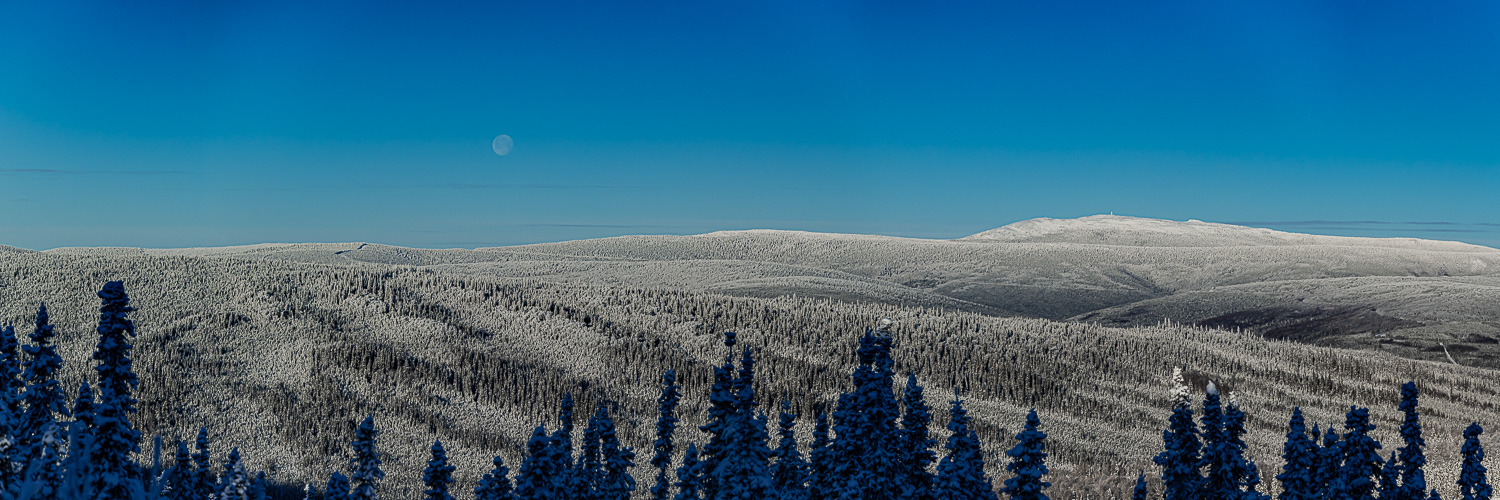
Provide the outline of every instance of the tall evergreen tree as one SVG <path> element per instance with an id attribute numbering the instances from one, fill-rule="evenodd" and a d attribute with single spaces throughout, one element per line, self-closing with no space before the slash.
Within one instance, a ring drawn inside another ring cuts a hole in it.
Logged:
<path id="1" fill-rule="evenodd" d="M 765 419 L 757 415 L 754 388 L 754 371 L 755 359 L 748 346 L 743 352 L 739 374 L 732 386 L 735 392 L 733 406 L 724 427 L 723 444 L 719 461 L 709 475 L 715 488 L 707 498 L 714 500 L 746 500 L 771 498 L 774 494 L 774 487 L 768 464 L 770 453 L 767 443 L 769 436 L 765 427 Z"/>
<path id="2" fill-rule="evenodd" d="M 18 439 L 24 432 L 22 397 L 20 389 L 23 383 L 21 376 L 21 366 L 14 328 L 8 325 L 0 328 L 0 488 L 7 489 L 18 488 L 23 470 L 25 457 L 25 452 L 16 445 Z"/>
<path id="3" fill-rule="evenodd" d="M 455 467 L 448 464 L 445 450 L 439 440 L 435 440 L 430 449 L 431 457 L 423 473 L 423 482 L 426 487 L 423 493 L 424 500 L 455 500 L 449 492 L 449 488 L 453 480 L 452 475 Z"/>
<path id="4" fill-rule="evenodd" d="M 554 482 L 568 484 L 573 472 L 573 441 L 572 437 L 574 428 L 574 402 L 571 393 L 565 393 L 561 400 L 559 410 L 559 427 L 552 433 L 552 440 L 553 458 L 546 468 L 555 476 Z"/>
<path id="5" fill-rule="evenodd" d="M 678 479 L 675 485 L 679 492 L 672 500 L 701 500 L 700 487 L 700 479 L 706 474 L 701 470 L 702 464 L 698 459 L 698 452 L 695 443 L 690 443 L 684 453 L 683 460 L 676 473 Z"/>
<path id="6" fill-rule="evenodd" d="M 704 475 L 698 482 L 703 498 L 714 499 L 718 488 L 717 480 L 713 475 L 723 457 L 730 418 L 735 410 L 736 399 L 735 382 L 733 374 L 733 348 L 737 342 L 735 332 L 726 331 L 724 343 L 730 350 L 723 366 L 715 367 L 709 398 L 710 406 L 706 412 L 706 421 L 699 429 L 708 435 L 708 439 L 699 450 L 699 457 Z"/>
<path id="7" fill-rule="evenodd" d="M 509 476 L 509 469 L 504 464 L 501 456 L 497 455 L 493 459 L 494 468 L 480 479 L 474 490 L 475 500 L 516 500 L 513 486 Z"/>
<path id="8" fill-rule="evenodd" d="M 64 472 L 60 460 L 59 450 L 64 447 L 64 441 L 59 435 L 62 427 L 55 422 L 47 426 L 35 444 L 35 448 L 38 452 L 37 456 L 25 470 L 27 481 L 37 486 L 35 493 L 30 500 L 57 500 L 63 489 Z M 178 500 L 169 496 L 168 500 Z"/>
<path id="9" fill-rule="evenodd" d="M 264 471 L 258 471 L 250 484 L 248 495 L 249 500 L 267 500 L 267 483 Z"/>
<path id="10" fill-rule="evenodd" d="M 795 421 L 797 416 L 790 412 L 790 403 L 783 400 L 778 423 L 778 444 L 772 455 L 771 472 L 778 498 L 785 500 L 805 500 L 807 496 L 808 464 L 799 452 L 795 434 Z"/>
<path id="11" fill-rule="evenodd" d="M 905 490 L 902 498 L 909 500 L 933 500 L 933 476 L 929 469 L 936 460 L 936 455 L 932 448 L 936 444 L 930 435 L 929 428 L 931 420 L 930 408 L 925 402 L 923 391 L 914 374 L 909 373 L 902 400 L 904 408 L 901 423 L 899 446 Z"/>
<path id="12" fill-rule="evenodd" d="M 1239 479 L 1235 474 L 1235 458 L 1225 430 L 1220 395 L 1213 383 L 1209 383 L 1207 387 L 1201 416 L 1202 456 L 1202 464 L 1205 469 L 1203 485 L 1199 499 L 1207 500 L 1236 500 L 1240 498 Z"/>
<path id="13" fill-rule="evenodd" d="M 1232 461 L 1231 470 L 1243 492 L 1242 498 L 1246 500 L 1260 500 L 1269 498 L 1269 495 L 1264 495 L 1256 491 L 1262 480 L 1256 463 L 1250 457 L 1247 450 L 1247 445 L 1244 441 L 1246 415 L 1241 408 L 1235 394 L 1231 391 L 1226 399 L 1224 418 L 1224 432 Z"/>
<path id="14" fill-rule="evenodd" d="M 95 397 L 89 382 L 85 381 L 80 384 L 77 397 L 71 412 L 75 421 L 71 427 L 76 428 L 82 434 L 91 434 L 96 424 L 95 409 Z"/>
<path id="15" fill-rule="evenodd" d="M 578 500 L 596 500 L 602 468 L 601 441 L 600 433 L 602 424 L 599 419 L 608 410 L 601 404 L 587 422 L 580 445 L 580 451 L 576 464 L 568 477 L 570 481 L 568 488 L 570 498 Z"/>
<path id="16" fill-rule="evenodd" d="M 599 478 L 597 499 L 602 500 L 629 500 L 637 485 L 629 470 L 634 464 L 635 452 L 629 447 L 625 446 L 619 441 L 613 421 L 605 407 L 601 403 L 600 434 L 602 469 Z"/>
<path id="17" fill-rule="evenodd" d="M 248 500 L 249 478 L 245 470 L 237 446 L 231 450 L 224 465 L 224 470 L 215 500 Z M 111 498 L 129 498 L 127 497 L 107 497 Z"/>
<path id="18" fill-rule="evenodd" d="M 956 397 L 950 404 L 950 421 L 947 428 L 951 433 L 944 447 L 949 451 L 940 462 L 935 480 L 935 497 L 945 500 L 993 500 L 997 499 L 991 482 L 984 470 L 984 460 L 981 445 L 976 435 L 968 426 L 969 419 L 960 399 Z"/>
<path id="19" fill-rule="evenodd" d="M 1045 461 L 1046 457 L 1046 434 L 1038 430 L 1040 422 L 1035 409 L 1031 409 L 1027 415 L 1024 429 L 1016 435 L 1017 444 L 1006 453 L 1012 458 L 1006 469 L 1014 475 L 1005 481 L 1002 491 L 1015 500 L 1049 500 L 1043 490 L 1052 484 L 1043 480 L 1048 471 Z"/>
<path id="20" fill-rule="evenodd" d="M 95 368 L 99 384 L 99 400 L 95 416 L 95 427 L 91 435 L 94 441 L 90 458 L 90 482 L 92 489 L 105 498 L 127 498 L 138 483 L 138 471 L 130 456 L 139 451 L 140 432 L 135 430 L 128 416 L 135 412 L 136 401 L 132 394 L 140 382 L 132 369 L 131 348 L 128 337 L 135 337 L 135 326 L 126 316 L 135 309 L 129 305 L 129 299 L 121 281 L 109 281 L 97 294 L 102 302 L 99 322 L 96 330 L 100 337 L 93 358 L 99 363 Z"/>
<path id="21" fill-rule="evenodd" d="M 1147 500 L 1149 493 L 1147 482 L 1143 470 L 1138 473 L 1138 477 L 1133 490 L 1132 500 Z"/>
<path id="22" fill-rule="evenodd" d="M 1322 445 L 1319 449 L 1320 454 L 1318 462 L 1319 466 L 1315 478 L 1320 490 L 1324 492 L 1323 496 L 1327 498 L 1329 493 L 1337 487 L 1339 470 L 1342 459 L 1342 443 L 1331 422 L 1324 431 Z M 1316 426 L 1314 435 L 1316 439 Z"/>
<path id="23" fill-rule="evenodd" d="M 653 446 L 654 453 L 649 463 L 657 469 L 656 480 L 650 491 L 652 500 L 669 500 L 671 480 L 667 472 L 671 468 L 674 449 L 673 437 L 678 421 L 676 409 L 681 397 L 680 386 L 676 385 L 676 375 L 674 370 L 668 369 L 662 375 L 663 390 L 657 400 L 659 413 L 656 431 L 656 439 Z"/>
<path id="24" fill-rule="evenodd" d="M 47 428 L 57 422 L 58 416 L 67 417 L 71 415 L 67 406 L 66 395 L 55 376 L 61 367 L 62 360 L 52 342 L 54 333 L 45 304 L 41 304 L 36 315 L 34 331 L 28 336 L 33 344 L 22 347 L 28 357 L 23 374 L 25 385 L 24 393 L 25 409 L 20 419 L 21 431 L 17 433 L 24 461 L 39 457 L 40 451 L 36 445 Z"/>
<path id="25" fill-rule="evenodd" d="M 560 491 L 555 481 L 559 479 L 551 475 L 549 468 L 554 459 L 553 454 L 556 450 L 551 444 L 544 426 L 538 425 L 527 444 L 527 453 L 516 476 L 515 487 L 517 497 L 522 500 L 558 500 L 569 497 L 566 490 Z"/>
<path id="26" fill-rule="evenodd" d="M 351 488 L 350 481 L 348 477 L 336 471 L 332 473 L 329 481 L 326 486 L 323 500 L 347 500 L 350 498 Z"/>
<path id="27" fill-rule="evenodd" d="M 1398 407 L 1404 416 L 1400 429 L 1403 445 L 1397 450 L 1398 466 L 1400 473 L 1400 488 L 1395 498 L 1399 500 L 1424 500 L 1427 489 L 1423 467 L 1426 463 L 1424 450 L 1425 442 L 1422 436 L 1418 406 L 1419 391 L 1415 383 L 1410 381 L 1402 385 L 1402 399 Z"/>
<path id="28" fill-rule="evenodd" d="M 206 427 L 201 426 L 196 438 L 195 445 L 196 452 L 191 456 L 194 465 L 193 474 L 193 488 L 196 493 L 194 498 L 207 499 L 214 491 L 215 475 L 212 468 L 208 437 Z"/>
<path id="29" fill-rule="evenodd" d="M 1368 433 L 1376 428 L 1369 423 L 1368 409 L 1351 406 L 1346 418 L 1345 427 L 1346 431 L 1340 449 L 1343 457 L 1336 484 L 1329 488 L 1332 500 L 1368 500 L 1373 498 L 1376 485 L 1374 478 L 1379 474 L 1384 462 L 1379 455 L 1380 444 Z"/>
<path id="30" fill-rule="evenodd" d="M 1288 427 L 1282 456 L 1284 463 L 1281 473 L 1275 477 L 1282 488 L 1277 500 L 1317 500 L 1320 496 L 1320 487 L 1315 482 L 1314 477 L 1317 461 L 1315 444 L 1308 438 L 1303 415 L 1299 406 L 1294 408 Z"/>
<path id="31" fill-rule="evenodd" d="M 357 429 L 352 446 L 355 456 L 351 459 L 353 488 L 350 494 L 350 500 L 379 500 L 378 484 L 386 475 L 380 468 L 382 462 L 376 449 L 376 442 L 379 431 L 374 427 L 373 414 L 369 414 L 362 422 Z"/>
<path id="32" fill-rule="evenodd" d="M 1392 452 L 1382 468 L 1378 477 L 1377 489 L 1378 493 L 1377 497 L 1382 500 L 1393 500 L 1400 497 L 1401 492 L 1400 473 L 1395 452 Z"/>
<path id="33" fill-rule="evenodd" d="M 1163 431 L 1164 451 L 1154 458 L 1154 462 L 1162 467 L 1162 477 L 1165 500 L 1196 500 L 1204 482 L 1199 470 L 1201 445 L 1198 435 L 1198 430 L 1193 418 L 1189 390 L 1179 368 L 1175 368 L 1173 376 L 1174 385 L 1169 394 L 1173 403 L 1173 412 L 1169 420 L 1169 428 Z"/>
<path id="34" fill-rule="evenodd" d="M 834 497 L 833 492 L 835 488 L 833 481 L 834 452 L 830 446 L 829 423 L 828 415 L 820 410 L 815 417 L 815 423 L 812 435 L 812 440 L 808 448 L 810 475 L 808 483 L 808 491 L 810 500 L 827 500 Z"/>
<path id="35" fill-rule="evenodd" d="M 185 441 L 178 441 L 173 465 L 164 475 L 167 485 L 166 498 L 170 500 L 192 500 L 197 498 L 196 477 L 197 479 L 196 469 L 192 462 L 188 446 Z"/>
<path id="36" fill-rule="evenodd" d="M 1463 434 L 1465 441 L 1461 448 L 1462 464 L 1459 478 L 1457 482 L 1463 500 L 1490 500 L 1492 496 L 1492 488 L 1487 481 L 1487 471 L 1482 462 L 1484 458 L 1484 451 L 1479 436 L 1484 432 L 1481 426 L 1476 422 L 1466 428 Z"/>

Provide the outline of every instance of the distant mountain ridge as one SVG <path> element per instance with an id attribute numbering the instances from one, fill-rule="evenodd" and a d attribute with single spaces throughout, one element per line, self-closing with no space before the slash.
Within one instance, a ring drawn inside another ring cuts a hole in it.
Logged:
<path id="1" fill-rule="evenodd" d="M 710 292 L 749 297 L 797 296 L 970 311 L 984 314 L 1093 322 L 1116 326 L 1140 326 L 1165 321 L 1250 330 L 1283 338 L 1335 346 L 1384 350 L 1416 359 L 1445 360 L 1444 345 L 1460 362 L 1500 368 L 1500 308 L 1485 306 L 1500 301 L 1500 249 L 1455 242 L 1405 238 L 1364 238 L 1302 234 L 1216 223 L 1099 215 L 1073 219 L 1032 219 L 952 240 L 774 230 L 721 231 L 689 236 L 629 236 L 480 249 L 416 249 L 364 243 L 275 244 L 189 249 L 73 248 L 49 250 L 44 254 L 111 256 L 137 255 L 257 259 L 357 266 L 415 266 L 446 274 Z"/>

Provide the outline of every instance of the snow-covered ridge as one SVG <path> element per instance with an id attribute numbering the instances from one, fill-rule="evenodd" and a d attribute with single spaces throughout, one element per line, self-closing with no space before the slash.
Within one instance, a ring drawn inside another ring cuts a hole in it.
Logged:
<path id="1" fill-rule="evenodd" d="M 1492 248 L 1459 242 L 1404 238 L 1347 237 L 1305 234 L 1195 220 L 1181 221 L 1110 215 L 1096 215 L 1072 219 L 1037 218 L 1018 222 L 962 238 L 958 241 L 973 241 L 1094 244 L 1105 245 L 1167 247 L 1267 246 L 1311 245 L 1402 248 L 1446 251 L 1497 252 Z"/>

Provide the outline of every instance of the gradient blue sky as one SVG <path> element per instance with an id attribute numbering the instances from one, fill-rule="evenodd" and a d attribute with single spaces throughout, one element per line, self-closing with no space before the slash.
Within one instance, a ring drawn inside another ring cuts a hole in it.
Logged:
<path id="1" fill-rule="evenodd" d="M 1500 246 L 1500 4 L 1489 2 L 1298 1 L 1294 2 L 929 2 L 556 2 L 398 5 L 355 3 L 194 1 L 171 4 L 12 2 L 0 6 L 0 243 L 36 249 L 81 245 L 172 247 L 274 242 L 365 241 L 420 247 L 476 247 L 628 234 L 683 234 L 725 229 L 768 228 L 956 238 L 1031 217 L 1075 217 L 1100 213 L 1241 223 L 1305 232 L 1453 239 Z M 501 158 L 489 148 L 498 133 L 515 137 L 514 153 Z"/>

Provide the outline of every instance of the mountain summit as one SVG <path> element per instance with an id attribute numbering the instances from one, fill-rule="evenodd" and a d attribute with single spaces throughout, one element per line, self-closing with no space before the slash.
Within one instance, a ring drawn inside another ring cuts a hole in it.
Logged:
<path id="1" fill-rule="evenodd" d="M 1404 248 L 1431 250 L 1492 252 L 1491 248 L 1459 242 L 1428 240 L 1412 238 L 1376 238 L 1331 236 L 1284 232 L 1270 229 L 1193 220 L 1183 221 L 1111 215 L 1095 215 L 1073 219 L 1037 218 L 1014 223 L 959 239 L 959 241 L 980 241 L 1040 243 L 1071 243 L 1128 246 L 1161 247 L 1287 246 L 1310 245 Z"/>

